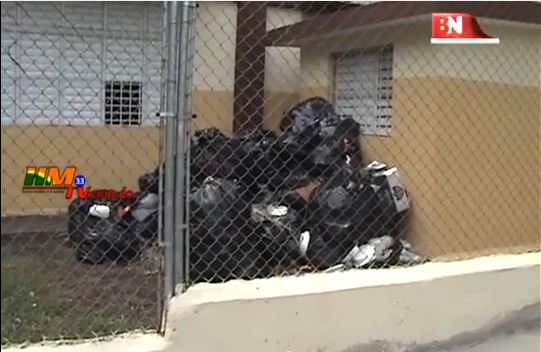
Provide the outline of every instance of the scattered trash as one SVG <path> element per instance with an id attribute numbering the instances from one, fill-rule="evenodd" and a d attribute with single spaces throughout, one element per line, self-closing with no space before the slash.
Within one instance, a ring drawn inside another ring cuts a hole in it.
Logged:
<path id="1" fill-rule="evenodd" d="M 69 219 L 68 224 L 69 238 L 75 248 L 77 260 L 90 264 L 99 264 L 105 262 L 128 262 L 138 258 L 149 245 L 157 239 L 158 231 L 159 187 L 159 170 L 157 169 L 152 172 L 142 175 L 138 180 L 141 191 L 136 196 L 129 204 L 124 201 L 115 202 L 96 199 L 75 199 L 68 206 Z"/>
<path id="2" fill-rule="evenodd" d="M 89 215 L 101 218 L 102 219 L 108 218 L 110 215 L 110 207 L 106 205 L 103 205 L 95 204 L 90 207 L 89 211 Z"/>
<path id="3" fill-rule="evenodd" d="M 281 133 L 260 128 L 229 137 L 215 128 L 200 130 L 192 136 L 190 150 L 190 251 L 189 277 L 196 281 L 222 281 L 232 278 L 265 277 L 275 272 L 310 266 L 319 270 L 332 271 L 353 268 L 368 268 L 426 262 L 426 258 L 417 253 L 406 239 L 411 203 L 410 196 L 402 182 L 399 168 L 379 161 L 364 162 L 361 149 L 360 126 L 354 119 L 340 116 L 329 101 L 319 96 L 298 103 L 286 112 L 280 125 Z M 160 171 L 159 167 L 138 177 L 140 192 L 131 204 L 113 204 L 97 200 L 74 200 L 69 206 L 69 224 L 70 238 L 75 244 L 79 260 L 91 263 L 132 259 L 157 239 Z"/>
<path id="4" fill-rule="evenodd" d="M 342 261 L 345 265 L 349 264 L 353 267 L 358 268 L 362 267 L 373 261 L 376 257 L 376 250 L 374 246 L 370 244 L 367 244 L 359 246 L 354 246 L 348 254 Z"/>

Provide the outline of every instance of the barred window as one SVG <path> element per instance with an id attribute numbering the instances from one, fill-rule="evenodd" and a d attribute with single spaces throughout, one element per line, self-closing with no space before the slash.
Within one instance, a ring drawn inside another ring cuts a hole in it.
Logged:
<path id="1" fill-rule="evenodd" d="M 393 60 L 393 46 L 377 47 L 354 51 L 344 55 L 338 55 L 336 59 L 335 95 L 335 101 L 337 112 L 342 115 L 352 117 L 360 124 L 364 134 L 386 136 L 390 135 L 392 124 L 392 82 Z"/>
<path id="2" fill-rule="evenodd" d="M 139 125 L 141 122 L 141 114 L 142 92 L 141 82 L 131 81 L 106 81 L 105 86 L 105 125 Z"/>

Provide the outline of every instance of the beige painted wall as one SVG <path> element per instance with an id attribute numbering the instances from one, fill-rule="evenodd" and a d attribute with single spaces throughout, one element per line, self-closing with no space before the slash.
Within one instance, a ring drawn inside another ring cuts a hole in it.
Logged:
<path id="1" fill-rule="evenodd" d="M 62 194 L 53 193 L 31 194 L 21 192 L 25 169 L 27 165 L 55 165 L 61 167 L 73 165 L 79 167 L 79 172 L 85 175 L 89 186 L 93 188 L 107 188 L 120 189 L 123 185 L 137 191 L 137 179 L 141 174 L 151 171 L 158 165 L 160 132 L 159 128 L 151 127 L 59 127 L 20 126 L 2 126 L 1 138 L 2 154 L 1 203 L 2 215 L 27 213 L 32 214 L 44 214 L 59 210 L 66 211 L 68 202 Z"/>
<path id="2" fill-rule="evenodd" d="M 378 159 L 398 166 L 413 199 L 413 221 L 411 230 L 414 242 L 429 255 L 449 256 L 506 250 L 534 249 L 540 247 L 540 137 L 541 104 L 539 87 L 541 47 L 540 29 L 527 26 L 517 26 L 492 21 L 486 29 L 491 35 L 500 37 L 501 45 L 474 46 L 470 45 L 440 46 L 430 45 L 430 22 L 405 23 L 307 44 L 301 51 L 302 97 L 321 95 L 332 99 L 333 71 L 332 53 L 394 42 L 393 130 L 390 137 L 363 136 L 362 145 L 366 159 Z"/>

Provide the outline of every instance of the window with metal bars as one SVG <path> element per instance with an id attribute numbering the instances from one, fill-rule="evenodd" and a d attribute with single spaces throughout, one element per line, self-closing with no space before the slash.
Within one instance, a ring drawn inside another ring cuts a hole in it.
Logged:
<path id="1" fill-rule="evenodd" d="M 105 81 L 105 125 L 141 125 L 142 107 L 142 86 L 141 82 L 133 81 Z"/>
<path id="2" fill-rule="evenodd" d="M 363 134 L 387 136 L 391 134 L 392 122 L 392 99 L 393 47 L 391 45 L 382 47 L 375 47 L 366 49 L 351 51 L 343 55 L 336 55 L 336 61 L 335 92 L 334 96 L 336 109 L 338 113 L 345 117 L 352 117 L 360 124 Z"/>

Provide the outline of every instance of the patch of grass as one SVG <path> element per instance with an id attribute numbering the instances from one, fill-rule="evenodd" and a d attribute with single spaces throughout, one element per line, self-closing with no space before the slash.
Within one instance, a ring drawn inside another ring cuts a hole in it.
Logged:
<path id="1" fill-rule="evenodd" d="M 28 256 L 8 256 L 3 253 L 1 264 L 1 333 L 2 345 L 29 342 L 36 342 L 46 339 L 56 339 L 87 338 L 122 332 L 141 327 L 141 322 L 137 319 L 137 315 L 123 307 L 113 303 L 105 307 L 78 301 L 70 290 L 62 287 L 62 283 L 73 281 L 68 278 L 62 277 L 58 271 L 46 270 L 39 258 Z"/>
<path id="2" fill-rule="evenodd" d="M 63 309 L 58 290 L 51 287 L 49 278 L 44 274 L 37 275 L 35 270 L 36 264 L 32 263 L 32 258 L 24 257 L 10 257 L 1 261 L 1 332 L 2 344 L 9 343 L 24 342 L 25 340 L 40 341 L 45 332 L 42 327 L 48 326 L 52 329 L 57 329 L 62 320 Z"/>

